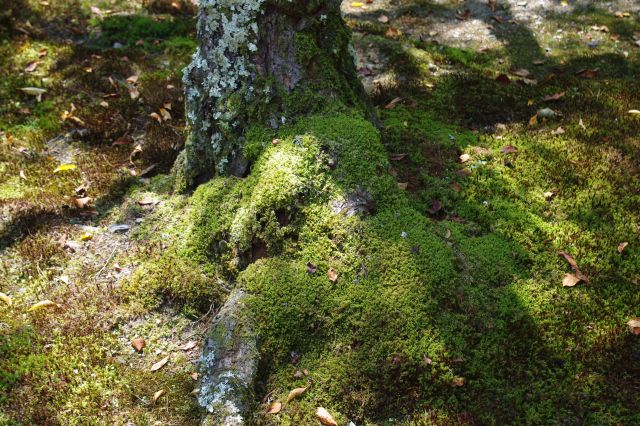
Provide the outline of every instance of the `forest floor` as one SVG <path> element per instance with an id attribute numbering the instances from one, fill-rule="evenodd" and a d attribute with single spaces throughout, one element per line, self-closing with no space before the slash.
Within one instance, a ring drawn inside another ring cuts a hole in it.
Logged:
<path id="1" fill-rule="evenodd" d="M 424 357 L 424 367 L 446 362 L 437 397 L 420 393 L 430 386 L 397 373 L 403 356 L 391 356 L 388 380 L 401 382 L 353 396 L 339 418 L 360 424 L 633 423 L 640 421 L 640 340 L 627 328 L 627 321 L 640 315 L 640 116 L 640 4 L 635 1 L 523 0 L 375 0 L 343 3 L 344 16 L 354 33 L 359 73 L 377 109 L 391 173 L 412 204 L 444 242 L 467 251 L 466 268 L 472 283 L 460 283 L 453 297 L 461 307 L 456 319 L 483 336 L 470 344 L 451 331 L 447 358 Z M 0 424 L 89 424 L 196 425 L 201 414 L 196 404 L 197 364 L 204 332 L 230 289 L 181 262 L 148 265 L 183 235 L 180 220 L 190 205 L 187 196 L 172 194 L 169 170 L 186 138 L 181 73 L 195 47 L 193 10 L 188 2 L 146 2 L 118 0 L 0 0 L 0 290 L 6 297 L 0 303 Z M 132 339 L 144 339 L 146 346 L 140 353 L 132 348 Z M 258 415 L 257 424 L 279 423 L 273 416 Z M 263 401 L 288 389 L 268 389 Z M 304 383 L 297 374 L 286 386 Z M 489 293 L 473 292 L 475 285 Z"/>

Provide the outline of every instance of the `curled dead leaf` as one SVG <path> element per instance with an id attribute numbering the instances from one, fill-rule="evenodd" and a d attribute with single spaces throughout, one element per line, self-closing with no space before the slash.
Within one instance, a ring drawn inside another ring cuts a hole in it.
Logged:
<path id="1" fill-rule="evenodd" d="M 461 163 L 465 163 L 469 161 L 471 158 L 472 157 L 468 154 L 465 153 L 461 155 L 460 156 L 459 158 Z"/>
<path id="2" fill-rule="evenodd" d="M 153 398 L 153 403 L 156 403 L 158 399 L 162 397 L 166 392 L 166 390 L 165 389 L 161 389 L 154 393 Z"/>
<path id="3" fill-rule="evenodd" d="M 31 61 L 24 70 L 26 72 L 30 73 L 35 71 L 40 63 L 39 61 Z"/>
<path id="4" fill-rule="evenodd" d="M 338 426 L 337 422 L 335 420 L 332 416 L 326 409 L 322 407 L 318 407 L 316 412 L 316 416 L 320 423 L 324 425 L 325 426 Z"/>
<path id="5" fill-rule="evenodd" d="M 167 364 L 169 360 L 169 356 L 168 356 L 153 364 L 152 367 L 150 369 L 151 372 L 154 372 L 159 370 Z"/>
<path id="6" fill-rule="evenodd" d="M 290 391 L 287 398 L 287 403 L 303 394 L 307 389 L 307 387 L 303 387 L 299 388 L 296 388 Z"/>
<path id="7" fill-rule="evenodd" d="M 31 312 L 48 308 L 52 308 L 59 307 L 61 306 L 57 304 L 50 300 L 45 300 L 37 303 L 31 306 L 28 310 L 28 312 Z"/>
<path id="8" fill-rule="evenodd" d="M 518 69 L 514 69 L 509 71 L 511 74 L 519 77 L 526 78 L 530 78 L 532 75 L 530 71 L 526 69 L 522 68 Z"/>
<path id="9" fill-rule="evenodd" d="M 545 97 L 541 100 L 546 101 L 557 101 L 563 97 L 565 97 L 564 96 L 566 92 L 559 92 Z"/>
<path id="10" fill-rule="evenodd" d="M 12 298 L 8 295 L 2 292 L 0 292 L 0 300 L 2 300 L 7 306 L 11 307 L 12 305 Z"/>
<path id="11" fill-rule="evenodd" d="M 564 278 L 562 283 L 563 287 L 572 287 L 578 284 L 581 280 L 579 277 L 574 274 L 565 274 Z"/>
<path id="12" fill-rule="evenodd" d="M 640 335 L 640 318 L 636 317 L 631 319 L 627 322 L 627 326 L 628 326 L 630 332 L 635 335 Z"/>
<path id="13" fill-rule="evenodd" d="M 145 339 L 141 338 L 136 338 L 131 341 L 131 346 L 138 352 L 142 352 L 145 347 L 146 347 L 146 343 Z"/>
<path id="14" fill-rule="evenodd" d="M 396 97 L 383 107 L 386 109 L 392 109 L 403 99 L 400 97 Z"/>
<path id="15" fill-rule="evenodd" d="M 464 377 L 455 377 L 451 382 L 451 386 L 456 387 L 460 387 L 464 386 L 466 381 Z"/>
<path id="16" fill-rule="evenodd" d="M 623 242 L 619 244 L 617 249 L 620 254 L 622 254 L 627 246 L 628 246 L 628 242 Z"/>
<path id="17" fill-rule="evenodd" d="M 189 351 L 193 349 L 197 346 L 197 343 L 194 341 L 189 341 L 189 342 L 179 347 L 180 350 L 185 351 Z"/>
<path id="18" fill-rule="evenodd" d="M 80 198 L 75 198 L 74 201 L 74 205 L 79 208 L 83 209 L 87 208 L 90 204 L 93 198 L 89 197 L 82 197 Z"/>
<path id="19" fill-rule="evenodd" d="M 518 151 L 517 147 L 516 147 L 512 145 L 509 145 L 502 147 L 500 151 L 504 154 L 513 153 L 517 153 Z"/>
<path id="20" fill-rule="evenodd" d="M 327 272 L 327 276 L 332 283 L 336 283 L 338 279 L 339 275 L 337 271 L 333 268 L 329 268 Z"/>
<path id="21" fill-rule="evenodd" d="M 267 414 L 277 414 L 281 411 L 282 407 L 282 403 L 278 401 L 275 401 L 270 404 L 268 409 Z"/>

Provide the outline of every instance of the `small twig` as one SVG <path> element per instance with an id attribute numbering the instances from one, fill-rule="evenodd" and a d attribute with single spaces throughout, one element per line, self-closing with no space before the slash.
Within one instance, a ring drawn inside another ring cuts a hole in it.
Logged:
<path id="1" fill-rule="evenodd" d="M 110 261 L 111 261 L 117 250 L 117 246 L 112 252 L 108 259 L 107 260 L 103 265 L 101 269 L 95 274 L 94 279 L 97 279 L 98 277 L 106 267 Z"/>

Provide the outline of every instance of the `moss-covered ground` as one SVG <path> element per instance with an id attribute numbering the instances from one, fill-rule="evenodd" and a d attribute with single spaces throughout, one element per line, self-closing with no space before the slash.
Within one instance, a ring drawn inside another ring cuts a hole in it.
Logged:
<path id="1" fill-rule="evenodd" d="M 179 74 L 194 46 L 193 17 L 169 5 L 144 8 L 135 1 L 67 1 L 47 7 L 36 1 L 23 2 L 0 26 L 0 251 L 0 291 L 12 296 L 12 307 L 0 302 L 0 424 L 197 424 L 200 416 L 193 393 L 198 349 L 179 349 L 188 342 L 200 342 L 208 321 L 234 285 L 247 288 L 260 339 L 262 355 L 254 424 L 316 425 L 315 408 L 322 405 L 342 424 L 637 424 L 640 420 L 640 340 L 628 331 L 626 321 L 640 315 L 640 115 L 628 113 L 640 109 L 640 17 L 637 10 L 566 4 L 549 12 L 535 29 L 517 21 L 508 7 L 499 4 L 489 30 L 496 42 L 491 48 L 440 42 L 413 33 L 425 16 L 450 25 L 465 24 L 464 5 L 425 1 L 373 2 L 365 11 L 346 5 L 362 76 L 368 84 L 382 124 L 379 130 L 359 117 L 337 114 L 307 116 L 275 133 L 258 127 L 247 131 L 247 155 L 255 160 L 248 178 L 216 178 L 188 196 L 172 194 L 172 177 L 166 174 L 185 137 Z M 357 190 L 372 196 L 365 213 L 349 216 L 339 207 Z M 568 288 L 561 284 L 571 268 L 558 251 L 570 253 L 588 279 Z M 291 388 L 310 386 L 276 415 L 266 413 L 270 401 L 285 401 Z M 27 313 L 29 305 L 48 299 L 60 305 Z M 42 101 L 18 90 L 23 87 L 46 88 Z M 139 336 L 148 342 L 143 354 L 135 353 L 129 342 Z M 128 234 L 115 234 L 105 228 L 113 223 L 130 225 Z M 58 135 L 86 128 L 63 142 L 49 142 Z M 150 366 L 167 355 L 170 362 L 154 373 Z M 160 123 L 152 115 L 162 108 L 172 116 Z M 75 164 L 75 169 L 54 173 L 59 164 Z M 60 120 L 74 103 L 74 118 Z M 34 61 L 40 61 L 33 72 L 24 70 Z M 76 200 L 92 197 L 88 206 Z"/>

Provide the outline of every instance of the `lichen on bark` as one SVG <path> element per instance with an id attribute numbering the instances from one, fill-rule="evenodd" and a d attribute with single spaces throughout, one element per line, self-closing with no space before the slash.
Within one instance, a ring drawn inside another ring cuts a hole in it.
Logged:
<path id="1" fill-rule="evenodd" d="M 373 114 L 356 73 L 350 34 L 340 14 L 340 0 L 303 1 L 299 0 L 201 0 L 198 20 L 198 46 L 191 63 L 184 71 L 184 78 L 189 135 L 185 148 L 175 166 L 177 190 L 184 190 L 206 181 L 216 174 L 244 175 L 250 166 L 243 153 L 244 133 L 252 124 L 265 125 L 274 129 L 294 121 L 298 117 L 327 110 L 353 112 L 370 118 Z"/>

